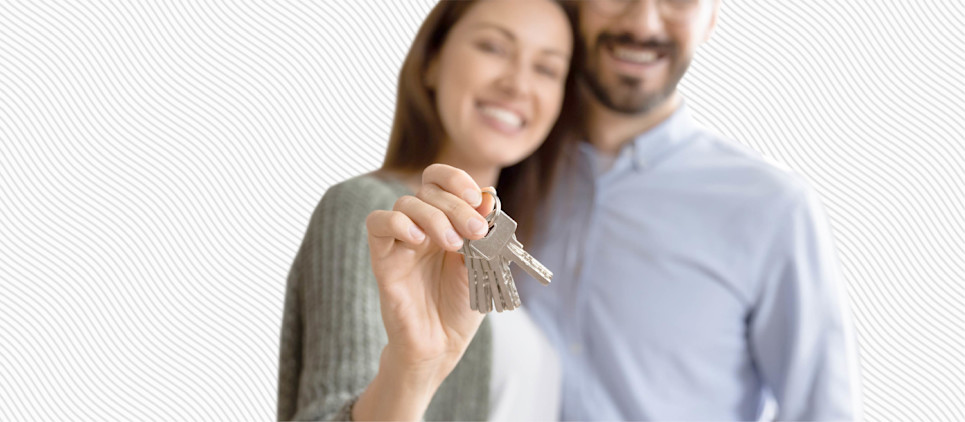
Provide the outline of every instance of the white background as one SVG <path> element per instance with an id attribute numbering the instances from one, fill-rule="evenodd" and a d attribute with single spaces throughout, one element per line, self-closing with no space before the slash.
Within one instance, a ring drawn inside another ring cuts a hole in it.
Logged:
<path id="1" fill-rule="evenodd" d="M 411 39 L 433 1 L 214 2 L 61 2 L 0 0 L 0 420 L 69 418 L 226 419 L 274 419 L 278 344 L 285 278 L 313 208 L 328 185 L 379 166 L 390 127 L 398 69 Z M 965 420 L 965 264 L 965 194 L 963 183 L 965 11 L 962 1 L 723 1 L 718 31 L 699 54 L 681 87 L 699 122 L 808 176 L 822 196 L 831 218 L 859 340 L 865 416 L 869 420 Z"/>

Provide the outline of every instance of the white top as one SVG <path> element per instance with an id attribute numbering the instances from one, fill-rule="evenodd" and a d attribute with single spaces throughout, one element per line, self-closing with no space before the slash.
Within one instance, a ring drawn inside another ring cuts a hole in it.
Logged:
<path id="1" fill-rule="evenodd" d="M 562 374 L 560 358 L 546 336 L 531 319 L 524 306 L 515 310 L 490 313 L 488 317 L 491 321 L 493 341 L 493 362 L 490 383 L 490 421 L 528 420 L 530 421 L 559 420 Z"/>

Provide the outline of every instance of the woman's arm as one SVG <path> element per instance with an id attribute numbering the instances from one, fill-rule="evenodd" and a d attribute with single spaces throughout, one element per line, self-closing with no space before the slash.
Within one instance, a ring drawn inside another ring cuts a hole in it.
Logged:
<path id="1" fill-rule="evenodd" d="M 302 365 L 302 342 L 303 330 L 299 288 L 305 252 L 305 243 L 303 242 L 290 271 L 287 281 L 280 346 L 277 415 L 278 420 L 290 420 L 294 418 L 297 404 L 298 387 Z"/>
<path id="2" fill-rule="evenodd" d="M 283 396 L 280 387 L 279 418 L 285 401 L 295 401 L 293 419 L 320 419 L 343 418 L 356 396 L 352 416 L 358 420 L 397 420 L 421 418 L 440 384 L 458 363 L 483 319 L 483 315 L 469 309 L 467 272 L 460 252 L 461 238 L 479 238 L 486 232 L 468 233 L 470 218 L 486 224 L 481 214 L 493 206 L 491 200 L 475 209 L 465 204 L 462 211 L 451 217 L 453 207 L 444 204 L 454 198 L 442 198 L 424 189 L 417 195 L 395 199 L 384 185 L 370 178 L 361 178 L 335 186 L 327 192 L 314 215 L 288 284 L 290 290 L 294 284 L 299 303 L 285 306 L 301 310 L 302 320 L 286 320 L 285 332 L 301 323 L 301 363 L 282 362 L 300 372 L 293 391 L 297 397 Z M 478 192 L 478 186 L 462 171 L 462 183 Z M 458 229 L 457 242 L 450 242 L 445 232 Z"/>
<path id="3" fill-rule="evenodd" d="M 279 420 L 335 420 L 347 418 L 350 405 L 376 376 L 379 371 L 379 360 L 387 340 L 380 316 L 378 287 L 371 270 L 366 237 L 365 217 L 371 210 L 389 208 L 398 195 L 386 186 L 370 178 L 356 178 L 331 187 L 323 197 L 312 216 L 303 241 L 288 278 L 284 321 L 282 329 L 278 414 Z"/>
<path id="4" fill-rule="evenodd" d="M 378 374 L 357 402 L 353 414 L 356 420 L 412 420 L 421 418 L 439 386 L 457 365 L 485 316 L 470 309 L 467 271 L 460 250 L 464 238 L 478 238 L 485 235 L 486 223 L 480 212 L 458 197 L 433 195 L 426 189 L 421 189 L 417 195 L 400 197 L 391 209 L 370 212 L 366 223 L 372 268 L 379 287 L 382 320 L 388 336 L 388 343 L 382 354 Z M 474 205 L 487 212 L 492 206 L 492 197 L 483 205 L 479 188 L 465 172 L 457 171 L 460 181 L 479 198 Z M 446 202 L 462 203 L 464 209 L 450 217 L 443 209 L 453 212 Z M 476 221 L 480 227 L 472 231 L 470 221 Z"/>

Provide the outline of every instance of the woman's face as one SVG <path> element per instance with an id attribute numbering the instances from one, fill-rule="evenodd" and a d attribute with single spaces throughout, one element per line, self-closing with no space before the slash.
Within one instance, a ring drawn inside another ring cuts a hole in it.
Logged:
<path id="1" fill-rule="evenodd" d="M 442 155 L 470 165 L 504 167 L 517 163 L 535 151 L 545 138 L 560 112 L 572 46 L 572 35 L 567 18 L 561 6 L 550 0 L 485 0 L 477 3 L 452 27 L 438 55 L 432 60 L 426 73 L 426 82 L 435 92 L 437 110 L 448 138 L 443 148 Z"/>

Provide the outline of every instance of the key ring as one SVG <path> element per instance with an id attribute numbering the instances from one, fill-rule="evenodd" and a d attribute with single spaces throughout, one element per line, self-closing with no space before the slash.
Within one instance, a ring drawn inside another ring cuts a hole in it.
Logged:
<path id="1" fill-rule="evenodd" d="M 492 227 L 495 217 L 501 210 L 501 203 L 499 197 L 497 196 L 495 188 L 491 187 L 486 188 L 482 189 L 482 193 L 486 193 L 491 195 L 495 199 L 495 204 L 494 208 L 485 218 L 490 227 Z"/>

